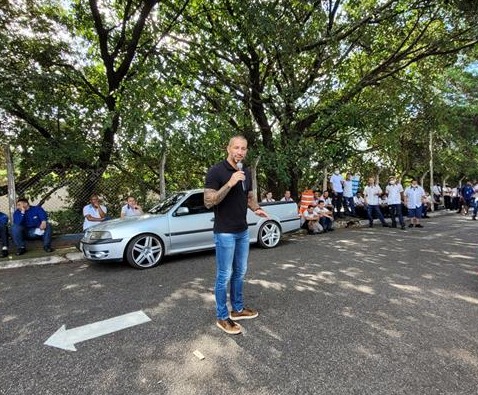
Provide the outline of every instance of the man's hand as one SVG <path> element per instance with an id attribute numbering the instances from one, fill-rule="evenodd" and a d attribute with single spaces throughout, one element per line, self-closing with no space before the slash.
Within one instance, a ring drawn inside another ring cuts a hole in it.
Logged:
<path id="1" fill-rule="evenodd" d="M 245 175 L 244 171 L 235 171 L 237 172 L 233 173 L 227 184 L 228 184 L 229 188 L 231 188 L 235 186 L 238 182 L 246 180 L 245 179 Z"/>
<path id="2" fill-rule="evenodd" d="M 269 219 L 269 217 L 267 213 L 261 208 L 259 208 L 255 210 L 254 213 L 259 216 L 264 218 Z"/>
<path id="3" fill-rule="evenodd" d="M 42 230 L 45 230 L 47 226 L 47 222 L 46 221 L 42 221 L 40 225 L 39 224 L 39 228 Z"/>

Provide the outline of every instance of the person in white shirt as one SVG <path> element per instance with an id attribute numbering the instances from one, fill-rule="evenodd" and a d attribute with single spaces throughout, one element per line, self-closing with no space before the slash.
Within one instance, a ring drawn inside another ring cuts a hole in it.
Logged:
<path id="1" fill-rule="evenodd" d="M 439 206 L 441 202 L 442 192 L 442 188 L 440 184 L 436 182 L 432 188 L 433 202 L 434 206 L 434 210 L 438 210 Z"/>
<path id="2" fill-rule="evenodd" d="M 355 194 L 354 199 L 355 212 L 357 217 L 367 219 L 368 217 L 367 210 L 365 206 L 365 201 L 360 191 Z"/>
<path id="3" fill-rule="evenodd" d="M 398 217 L 399 222 L 401 226 L 401 229 L 405 229 L 405 224 L 402 212 L 402 206 L 403 194 L 404 190 L 401 184 L 396 182 L 396 177 L 392 176 L 389 178 L 389 182 L 386 188 L 387 201 L 389 209 L 390 216 L 392 221 L 392 228 L 396 228 L 397 226 L 396 218 Z"/>
<path id="4" fill-rule="evenodd" d="M 446 183 L 442 190 L 443 194 L 444 204 L 444 206 L 446 210 L 450 210 L 452 206 L 451 203 L 452 190 L 450 186 L 447 184 Z"/>
<path id="5" fill-rule="evenodd" d="M 121 209 L 121 213 L 120 217 L 123 218 L 133 216 L 138 216 L 143 214 L 143 210 L 142 210 L 141 206 L 139 206 L 136 200 L 133 196 L 128 196 L 127 200 L 127 204 L 122 207 Z"/>
<path id="6" fill-rule="evenodd" d="M 303 224 L 303 228 L 308 229 L 308 233 L 311 234 L 317 234 L 321 233 L 323 229 L 319 222 L 319 214 L 318 214 L 314 211 L 314 207 L 313 205 L 309 205 L 306 211 L 302 214 L 304 222 Z"/>
<path id="7" fill-rule="evenodd" d="M 93 194 L 90 198 L 90 204 L 84 206 L 83 211 L 84 220 L 83 227 L 83 231 L 93 226 L 98 224 L 103 221 L 108 219 L 106 214 L 107 210 L 106 206 L 102 205 L 99 198 L 97 194 Z"/>
<path id="8" fill-rule="evenodd" d="M 343 194 L 344 178 L 340 173 L 340 169 L 336 168 L 333 175 L 330 177 L 330 181 L 332 189 L 333 199 L 333 204 L 335 208 L 336 214 L 340 217 L 344 215 L 341 212 L 343 205 Z"/>
<path id="9" fill-rule="evenodd" d="M 355 206 L 354 202 L 353 185 L 352 175 L 351 173 L 347 173 L 345 182 L 344 183 L 343 195 L 346 208 L 347 212 L 352 216 L 355 216 Z"/>
<path id="10" fill-rule="evenodd" d="M 275 202 L 275 199 L 273 199 L 272 194 L 272 192 L 267 192 L 265 195 L 265 196 L 262 201 L 263 202 Z"/>
<path id="11" fill-rule="evenodd" d="M 319 200 L 318 206 L 314 209 L 314 212 L 319 215 L 319 223 L 322 227 L 323 228 L 323 232 L 333 231 L 333 224 L 334 220 L 333 213 L 325 207 L 325 203 L 324 200 Z"/>
<path id="12" fill-rule="evenodd" d="M 382 190 L 379 185 L 375 185 L 375 180 L 372 176 L 368 180 L 368 185 L 364 189 L 364 197 L 365 203 L 367 207 L 367 214 L 369 222 L 369 227 L 373 227 L 373 214 L 375 213 L 377 217 L 381 222 L 383 227 L 390 227 L 386 222 L 380 209 L 379 200 Z"/>
<path id="13" fill-rule="evenodd" d="M 422 201 L 425 194 L 424 190 L 418 183 L 417 179 L 413 179 L 411 185 L 405 189 L 404 194 L 404 198 L 408 211 L 408 217 L 410 218 L 410 222 L 409 227 L 415 227 L 420 228 L 424 227 L 420 223 L 420 219 L 422 216 Z"/>
<path id="14" fill-rule="evenodd" d="M 281 198 L 281 201 L 289 202 L 293 202 L 294 201 L 291 196 L 291 192 L 288 190 L 286 190 L 284 194 L 284 197 Z"/>

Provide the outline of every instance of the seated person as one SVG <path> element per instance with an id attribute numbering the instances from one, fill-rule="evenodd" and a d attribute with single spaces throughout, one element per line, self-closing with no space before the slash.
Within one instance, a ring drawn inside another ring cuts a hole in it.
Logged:
<path id="1" fill-rule="evenodd" d="M 83 209 L 84 222 L 83 227 L 83 231 L 93 226 L 98 224 L 103 221 L 109 219 L 106 215 L 107 211 L 106 207 L 100 203 L 100 199 L 99 199 L 98 195 L 94 194 L 90 197 L 90 204 L 86 205 Z"/>
<path id="2" fill-rule="evenodd" d="M 324 232 L 330 231 L 334 231 L 333 227 L 334 217 L 332 211 L 326 208 L 324 200 L 320 200 L 318 206 L 316 207 L 314 211 L 319 215 L 319 222 L 322 227 Z"/>
<path id="3" fill-rule="evenodd" d="M 368 218 L 366 206 L 365 208 L 365 201 L 363 197 L 361 192 L 357 192 L 355 196 L 354 197 L 354 202 L 356 214 L 359 218 L 364 218 L 364 219 Z"/>
<path id="4" fill-rule="evenodd" d="M 293 202 L 295 200 L 291 197 L 291 193 L 290 190 L 286 190 L 284 193 L 284 195 L 281 199 L 281 201 L 289 202 Z"/>
<path id="5" fill-rule="evenodd" d="M 7 257 L 8 255 L 8 221 L 8 217 L 5 213 L 1 212 L 0 213 L 0 237 L 2 244 L 2 252 L 1 256 L 3 257 Z"/>
<path id="6" fill-rule="evenodd" d="M 313 205 L 316 206 L 317 206 L 320 199 L 322 199 L 322 195 L 321 191 L 314 191 Z"/>
<path id="7" fill-rule="evenodd" d="M 12 237 L 17 249 L 16 255 L 21 255 L 26 252 L 25 239 L 42 239 L 43 243 L 43 247 L 46 252 L 52 252 L 51 243 L 51 237 L 52 233 L 50 224 L 48 222 L 48 216 L 45 210 L 40 206 L 30 206 L 28 200 L 24 198 L 20 198 L 17 202 L 17 208 L 14 213 L 13 218 L 12 233 Z"/>
<path id="8" fill-rule="evenodd" d="M 431 210 L 432 203 L 432 199 L 431 196 L 427 193 L 426 192 L 422 199 L 422 213 L 421 217 L 424 218 L 428 218 L 430 217 L 426 214 Z"/>
<path id="9" fill-rule="evenodd" d="M 143 210 L 142 210 L 141 206 L 138 205 L 136 199 L 132 196 L 128 196 L 127 200 L 127 204 L 122 207 L 121 212 L 121 218 L 123 218 L 131 216 L 138 216 L 143 214 Z"/>
<path id="10" fill-rule="evenodd" d="M 303 225 L 302 226 L 303 229 L 307 229 L 309 234 L 316 234 L 321 233 L 322 229 L 322 227 L 319 222 L 319 216 L 318 214 L 314 212 L 314 207 L 313 205 L 309 205 L 306 211 L 302 214 L 304 221 Z"/>
<path id="11" fill-rule="evenodd" d="M 335 209 L 333 204 L 332 199 L 329 195 L 329 191 L 325 190 L 327 191 L 324 191 L 320 200 L 323 200 L 325 203 L 325 207 L 332 212 L 334 212 L 334 208 Z"/>
<path id="12" fill-rule="evenodd" d="M 271 193 L 270 191 L 265 194 L 263 200 L 262 198 L 262 202 L 275 202 L 275 198 L 274 200 L 272 196 L 272 191 Z"/>

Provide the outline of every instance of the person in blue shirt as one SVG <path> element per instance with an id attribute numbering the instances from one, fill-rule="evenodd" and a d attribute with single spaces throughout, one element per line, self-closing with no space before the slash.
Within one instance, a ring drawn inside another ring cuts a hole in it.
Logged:
<path id="1" fill-rule="evenodd" d="M 48 221 L 48 216 L 45 210 L 40 206 L 30 206 L 28 200 L 24 198 L 20 198 L 17 202 L 17 209 L 14 213 L 13 217 L 12 234 L 13 241 L 17 248 L 16 255 L 21 255 L 26 252 L 25 239 L 42 239 L 43 243 L 43 247 L 46 252 L 52 252 L 51 243 L 51 227 Z"/>
<path id="2" fill-rule="evenodd" d="M 6 213 L 0 212 L 0 237 L 2 244 L 2 250 L 1 257 L 7 257 L 8 255 L 8 227 L 7 229 L 9 217 L 5 214 Z"/>
<path id="3" fill-rule="evenodd" d="M 474 189 L 472 185 L 471 181 L 467 181 L 467 182 L 463 188 L 462 186 L 461 193 L 463 200 L 463 208 L 464 212 L 463 213 L 464 215 L 468 215 L 469 209 L 473 207 L 472 200 L 474 193 Z"/>

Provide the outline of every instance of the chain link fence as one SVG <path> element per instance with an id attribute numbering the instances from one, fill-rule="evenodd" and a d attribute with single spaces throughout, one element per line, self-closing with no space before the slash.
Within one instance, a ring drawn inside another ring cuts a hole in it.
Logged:
<path id="1" fill-rule="evenodd" d="M 103 203 L 107 208 L 109 217 L 114 218 L 120 217 L 121 207 L 125 204 L 128 196 L 134 196 L 145 212 L 156 204 L 159 199 L 159 194 L 152 192 L 150 188 L 137 180 L 133 181 L 115 167 L 111 166 L 99 175 L 93 171 L 78 168 L 69 170 L 63 174 L 49 173 L 40 173 L 38 177 L 33 176 L 26 180 L 21 180 L 13 165 L 15 161 L 15 153 L 8 155 L 9 148 L 5 146 L 0 146 L 4 153 L 0 157 L 0 210 L 11 217 L 14 209 L 16 199 L 23 197 L 27 198 L 31 205 L 40 205 L 47 211 L 54 234 L 68 234 L 81 233 L 83 226 L 83 207 L 89 203 L 92 194 L 98 195 Z M 10 156 L 12 162 L 11 167 L 7 164 Z"/>

